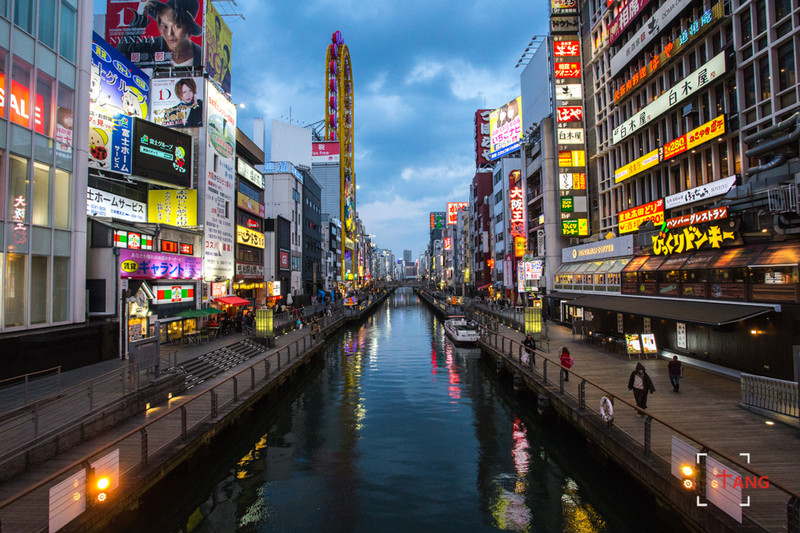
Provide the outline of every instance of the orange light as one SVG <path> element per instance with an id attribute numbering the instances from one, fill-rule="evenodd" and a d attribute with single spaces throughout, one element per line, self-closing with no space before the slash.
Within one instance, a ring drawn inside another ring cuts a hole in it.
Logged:
<path id="1" fill-rule="evenodd" d="M 97 480 L 96 485 L 98 489 L 103 490 L 107 489 L 110 483 L 108 478 L 106 477 L 102 477 Z"/>
<path id="2" fill-rule="evenodd" d="M 686 489 L 692 489 L 694 486 L 694 482 L 690 479 L 685 479 L 684 481 L 683 479 L 683 484 Z"/>
<path id="3" fill-rule="evenodd" d="M 687 476 L 692 476 L 694 472 L 693 471 L 692 467 L 688 465 L 684 465 L 681 470 L 684 475 Z"/>

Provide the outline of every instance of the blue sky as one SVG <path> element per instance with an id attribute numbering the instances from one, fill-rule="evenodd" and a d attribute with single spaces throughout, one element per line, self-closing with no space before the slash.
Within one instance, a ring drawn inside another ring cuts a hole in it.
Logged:
<path id="1" fill-rule="evenodd" d="M 358 186 L 357 209 L 368 233 L 374 234 L 378 247 L 390 249 L 401 258 L 404 249 L 410 249 L 416 259 L 428 242 L 429 212 L 444 210 L 447 201 L 468 201 L 469 184 L 474 173 L 473 119 L 476 108 L 497 108 L 518 95 L 520 69 L 513 68 L 532 36 L 547 33 L 547 1 L 498 0 L 494 2 L 435 0 L 398 2 L 383 0 L 308 0 L 301 2 L 241 0 L 213 3 L 222 14 L 240 13 L 246 18 L 224 16 L 233 33 L 232 100 L 246 105 L 239 112 L 238 128 L 252 137 L 254 116 L 265 118 L 268 145 L 271 119 L 289 121 L 300 126 L 322 120 L 324 112 L 325 52 L 333 31 L 340 30 L 351 55 L 354 83 L 355 169 Z M 106 0 L 95 0 L 95 13 L 106 13 Z"/>

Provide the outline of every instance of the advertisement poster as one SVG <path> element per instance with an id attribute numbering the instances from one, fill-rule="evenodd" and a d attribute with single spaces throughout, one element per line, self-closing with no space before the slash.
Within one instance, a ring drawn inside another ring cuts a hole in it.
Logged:
<path id="1" fill-rule="evenodd" d="M 166 224 L 182 227 L 197 226 L 197 190 L 191 189 L 183 189 L 181 190 L 149 190 L 148 195 L 148 222 Z"/>
<path id="2" fill-rule="evenodd" d="M 493 111 L 490 115 L 490 133 L 491 149 L 490 156 L 492 160 L 496 159 L 517 149 L 521 143 L 523 131 L 521 109 L 521 97 L 517 97 L 502 107 Z"/>
<path id="3" fill-rule="evenodd" d="M 234 219 L 235 213 L 235 152 L 236 108 L 209 82 L 206 93 L 208 107 L 207 122 L 208 135 L 206 153 L 205 200 L 205 222 L 204 273 L 207 278 L 232 278 L 234 274 L 234 245 L 236 234 Z"/>
<path id="4" fill-rule="evenodd" d="M 220 85 L 225 93 L 230 94 L 231 90 L 231 59 L 232 33 L 223 19 L 219 14 L 211 1 L 207 1 L 206 22 L 205 63 L 210 78 Z"/>
<path id="5" fill-rule="evenodd" d="M 339 163 L 340 159 L 340 145 L 339 141 L 318 141 L 312 143 L 312 163 L 322 164 L 325 163 Z"/>
<path id="6" fill-rule="evenodd" d="M 640 354 L 642 351 L 639 334 L 625 334 L 626 350 L 627 354 Z"/>
<path id="7" fill-rule="evenodd" d="M 200 77 L 190 78 L 161 78 L 152 80 L 152 94 L 151 98 L 152 112 L 152 122 L 162 126 L 175 128 L 190 127 L 199 127 L 203 125 L 204 78 Z"/>
<path id="8" fill-rule="evenodd" d="M 149 102 L 150 80 L 144 72 L 132 65 L 97 34 L 93 33 L 90 91 L 89 132 L 89 167 L 128 174 L 132 173 L 132 117 L 144 118 L 148 116 Z M 60 115 L 57 119 L 64 130 L 71 130 L 73 117 Z M 67 142 L 65 135 L 59 134 L 57 125 L 57 135 L 63 142 Z"/>
<path id="9" fill-rule="evenodd" d="M 134 119 L 133 134 L 133 155 L 132 172 L 137 175 L 167 184 L 183 188 L 191 188 L 192 150 L 192 140 L 191 136 L 139 119 Z"/>
<path id="10" fill-rule="evenodd" d="M 147 2 L 124 0 L 107 0 L 106 31 L 106 40 L 132 63 L 140 67 L 173 66 L 201 66 L 203 58 L 203 12 L 200 6 L 201 0 L 154 0 Z"/>

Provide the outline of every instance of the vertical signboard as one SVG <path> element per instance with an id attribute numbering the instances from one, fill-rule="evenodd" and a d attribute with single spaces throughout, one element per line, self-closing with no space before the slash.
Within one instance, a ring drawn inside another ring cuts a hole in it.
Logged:
<path id="1" fill-rule="evenodd" d="M 452 203 L 447 203 L 447 226 L 456 225 L 458 221 L 458 213 L 459 211 L 468 209 L 470 203 L 466 202 L 456 202 Z"/>
<path id="2" fill-rule="evenodd" d="M 574 33 L 553 36 L 553 77 L 555 86 L 553 95 L 556 95 L 556 124 L 555 133 L 558 150 L 558 183 L 560 194 L 560 235 L 565 236 L 589 236 L 586 171 L 585 123 L 581 89 L 582 81 L 580 38 Z"/>
<path id="3" fill-rule="evenodd" d="M 490 116 L 492 111 L 488 109 L 478 109 L 475 114 L 475 141 L 476 169 L 490 163 L 491 138 L 490 137 Z"/>
<path id="4" fill-rule="evenodd" d="M 489 156 L 493 160 L 497 159 L 519 148 L 521 144 L 523 135 L 522 126 L 521 103 L 521 97 L 517 97 L 500 108 L 495 110 L 490 113 L 490 140 L 491 148 Z"/>
<path id="5" fill-rule="evenodd" d="M 206 279 L 218 278 L 229 279 L 234 276 L 234 244 L 236 237 L 234 220 L 235 210 L 235 152 L 236 108 L 211 83 L 207 83 L 206 95 L 208 104 L 205 189 L 204 272 Z"/>
<path id="6" fill-rule="evenodd" d="M 232 33 L 216 9 L 212 2 L 208 0 L 206 13 L 205 64 L 210 78 L 220 85 L 225 93 L 230 94 L 231 90 L 231 61 Z"/>

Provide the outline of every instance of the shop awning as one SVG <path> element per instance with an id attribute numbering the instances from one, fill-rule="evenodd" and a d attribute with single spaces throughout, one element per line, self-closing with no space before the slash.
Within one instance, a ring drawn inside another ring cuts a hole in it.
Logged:
<path id="1" fill-rule="evenodd" d="M 662 263 L 666 260 L 666 256 L 649 256 L 647 260 L 640 266 L 639 271 L 657 271 Z"/>
<path id="2" fill-rule="evenodd" d="M 207 315 L 206 313 L 199 309 L 186 309 L 188 310 L 181 311 L 175 314 L 175 316 L 186 318 L 199 318 Z"/>
<path id="3" fill-rule="evenodd" d="M 240 306 L 245 305 L 249 305 L 252 303 L 248 300 L 244 299 L 234 295 L 233 296 L 217 297 L 214 301 L 218 302 L 225 305 Z"/>
<path id="4" fill-rule="evenodd" d="M 797 266 L 800 262 L 800 243 L 794 242 L 789 243 L 774 243 L 767 246 L 749 267 L 768 267 L 791 266 Z"/>
<path id="5" fill-rule="evenodd" d="M 765 247 L 762 245 L 754 245 L 732 248 L 723 250 L 711 266 L 714 269 L 741 268 L 747 267 L 749 264 L 754 263 L 757 257 Z"/>
<path id="6" fill-rule="evenodd" d="M 630 262 L 632 258 L 627 258 L 623 259 L 618 259 L 614 261 L 606 261 L 606 263 L 613 263 L 607 271 L 609 273 L 617 273 L 622 271 Z"/>
<path id="7" fill-rule="evenodd" d="M 719 252 L 715 251 L 703 251 L 692 254 L 681 267 L 682 270 L 707 269 L 714 262 L 719 255 Z"/>
<path id="8" fill-rule="evenodd" d="M 638 256 L 632 258 L 622 270 L 622 272 L 634 272 L 638 271 L 641 266 L 648 260 L 650 256 Z"/>
<path id="9" fill-rule="evenodd" d="M 555 275 L 559 275 L 563 274 L 572 273 L 576 271 L 583 263 L 578 262 L 573 263 L 566 263 L 562 264 L 556 272 Z"/>
<path id="10" fill-rule="evenodd" d="M 658 268 L 659 271 L 665 271 L 680 270 L 682 266 L 689 258 L 691 254 L 679 254 L 681 255 L 669 256 L 666 259 Z"/>
<path id="11" fill-rule="evenodd" d="M 585 273 L 590 273 L 597 272 L 604 263 L 605 262 L 599 261 L 594 261 L 590 262 L 588 267 L 585 271 Z"/>
<path id="12" fill-rule="evenodd" d="M 585 293 L 563 292 L 552 292 L 542 296 L 544 298 L 549 298 L 558 299 L 562 301 L 570 301 L 581 297 L 586 295 Z"/>
<path id="13" fill-rule="evenodd" d="M 576 306 L 678 321 L 683 322 L 717 326 L 733 323 L 771 312 L 780 310 L 780 306 L 749 304 L 739 304 L 657 298 L 650 298 L 623 296 L 599 295 L 585 295 L 569 303 Z"/>

